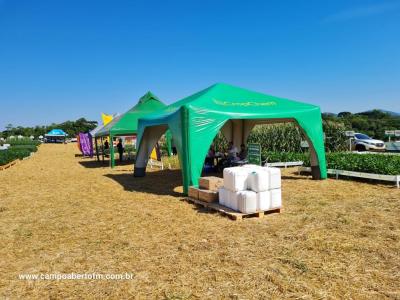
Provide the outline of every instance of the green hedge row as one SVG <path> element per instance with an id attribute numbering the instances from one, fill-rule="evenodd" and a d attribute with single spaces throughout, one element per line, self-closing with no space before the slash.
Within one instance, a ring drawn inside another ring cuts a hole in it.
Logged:
<path id="1" fill-rule="evenodd" d="M 125 145 L 124 148 L 125 152 L 136 152 L 136 149 L 134 145 Z M 117 153 L 117 148 L 116 151 Z"/>
<path id="2" fill-rule="evenodd" d="M 11 144 L 9 148 L 5 150 L 0 150 L 0 165 L 4 165 L 12 161 L 17 159 L 21 159 L 25 157 L 28 157 L 31 153 L 32 152 L 36 152 L 37 150 L 37 146 L 40 144 L 36 141 L 33 141 L 29 139 L 10 139 L 5 142 Z"/>
<path id="3" fill-rule="evenodd" d="M 352 171 L 377 174 L 394 175 L 400 175 L 400 155 L 367 154 L 363 154 L 340 152 L 336 152 L 334 153 L 326 153 L 327 167 L 330 169 L 334 169 Z M 305 166 L 310 166 L 309 153 L 279 152 L 263 152 L 262 155 L 264 161 L 265 159 L 269 162 L 303 161 Z"/>
<path id="4" fill-rule="evenodd" d="M 11 146 L 18 145 L 33 145 L 37 146 L 40 145 L 41 142 L 36 140 L 32 140 L 28 138 L 16 139 L 18 138 L 9 139 L 9 138 L 4 141 L 5 142 L 0 142 L 2 144 L 10 144 Z"/>
<path id="5" fill-rule="evenodd" d="M 328 153 L 327 158 L 328 168 L 333 169 L 345 170 L 378 174 L 395 175 L 400 175 L 400 156 L 398 155 L 367 154 L 343 153 Z"/>
<path id="6" fill-rule="evenodd" d="M 11 149 L 4 150 L 0 150 L 0 165 L 4 165 L 17 159 L 21 159 L 30 155 L 31 151 L 28 149 L 22 149 L 24 148 L 17 149 L 19 148 L 14 149 L 10 148 Z"/>
<path id="7" fill-rule="evenodd" d="M 12 150 L 15 149 L 25 149 L 30 151 L 31 152 L 36 152 L 37 150 L 37 146 L 33 145 L 26 144 L 22 144 L 20 145 L 14 145 L 10 146 L 9 150 L 12 149 Z"/>

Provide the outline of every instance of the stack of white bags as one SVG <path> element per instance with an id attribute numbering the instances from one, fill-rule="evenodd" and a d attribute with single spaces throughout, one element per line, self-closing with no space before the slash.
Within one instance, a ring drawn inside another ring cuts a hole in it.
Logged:
<path id="1" fill-rule="evenodd" d="M 219 203 L 234 210 L 244 213 L 253 213 L 259 211 L 263 211 L 281 208 L 282 201 L 281 198 L 281 174 L 280 169 L 271 167 L 262 167 L 254 165 L 247 165 L 240 167 L 224 168 L 223 177 L 224 186 L 219 189 Z"/>

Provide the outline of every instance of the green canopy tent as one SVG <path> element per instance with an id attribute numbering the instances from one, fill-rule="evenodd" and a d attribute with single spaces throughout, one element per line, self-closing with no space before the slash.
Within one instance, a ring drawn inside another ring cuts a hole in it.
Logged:
<path id="1" fill-rule="evenodd" d="M 113 144 L 112 142 L 114 137 L 121 136 L 133 135 L 137 134 L 138 123 L 138 119 L 162 109 L 163 109 L 167 106 L 158 99 L 155 95 L 148 91 L 145 95 L 140 98 L 137 104 L 125 113 L 115 118 L 109 123 L 98 131 L 95 135 L 96 149 L 97 147 L 97 138 L 101 138 L 108 136 L 110 140 L 110 163 L 111 167 L 115 167 L 114 150 Z M 171 151 L 169 146 L 168 153 L 172 152 Z"/>
<path id="2" fill-rule="evenodd" d="M 184 194 L 191 185 L 198 186 L 198 180 L 201 174 L 206 154 L 214 138 L 220 130 L 228 140 L 232 140 L 235 146 L 245 143 L 252 128 L 258 124 L 282 122 L 295 122 L 302 130 L 310 146 L 312 173 L 314 179 L 322 179 L 327 178 L 321 115 L 319 107 L 313 105 L 271 96 L 224 84 L 217 84 L 170 105 L 160 112 L 139 120 L 137 141 L 138 149 L 134 171 L 134 175 L 138 177 L 144 176 L 149 154 L 155 143 L 166 130 L 170 130 L 179 156 L 183 179 Z"/>

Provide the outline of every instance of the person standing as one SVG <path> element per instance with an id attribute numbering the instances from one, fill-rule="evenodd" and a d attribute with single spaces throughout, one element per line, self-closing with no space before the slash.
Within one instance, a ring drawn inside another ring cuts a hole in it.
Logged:
<path id="1" fill-rule="evenodd" d="M 238 150 L 236 146 L 234 145 L 232 141 L 230 141 L 228 147 L 228 160 L 230 160 L 232 162 L 238 160 Z"/>
<path id="2" fill-rule="evenodd" d="M 107 139 L 104 144 L 104 150 L 108 150 L 109 148 L 109 143 Z"/>
<path id="3" fill-rule="evenodd" d="M 119 155 L 120 162 L 122 162 L 123 158 L 123 154 L 124 148 L 122 143 L 122 139 L 120 137 L 118 144 L 117 143 L 117 148 Z"/>
<path id="4" fill-rule="evenodd" d="M 211 166 L 214 167 L 215 151 L 215 150 L 213 143 L 210 147 L 206 156 L 205 163 L 206 164 Z"/>
<path id="5" fill-rule="evenodd" d="M 247 150 L 244 144 L 241 144 L 241 148 L 240 146 L 241 149 L 239 155 L 239 159 L 242 160 L 246 160 L 247 158 Z"/>
<path id="6" fill-rule="evenodd" d="M 107 158 L 108 157 L 110 156 L 108 154 L 109 150 L 109 143 L 107 139 L 104 144 L 104 147 L 103 152 Z"/>

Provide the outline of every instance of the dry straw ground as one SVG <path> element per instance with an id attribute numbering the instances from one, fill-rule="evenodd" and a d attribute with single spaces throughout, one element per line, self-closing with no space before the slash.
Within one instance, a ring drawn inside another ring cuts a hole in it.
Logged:
<path id="1" fill-rule="evenodd" d="M 305 299 L 368 299 L 381 298 L 400 299 L 400 191 L 391 186 L 340 180 L 313 181 L 306 177 L 300 177 L 287 170 L 283 180 L 284 212 L 259 219 L 248 219 L 241 222 L 234 222 L 222 216 L 199 209 L 181 200 L 180 171 L 153 171 L 145 178 L 133 178 L 130 165 L 118 166 L 114 171 L 88 159 L 75 157 L 76 145 L 43 145 L 34 157 L 0 173 L 0 298 L 68 298 L 207 299 L 229 298 L 236 299 L 300 298 Z M 22 273 L 114 273 L 131 272 L 135 274 L 134 280 L 122 281 L 93 280 L 35 281 L 18 280 L 18 275 Z"/>

